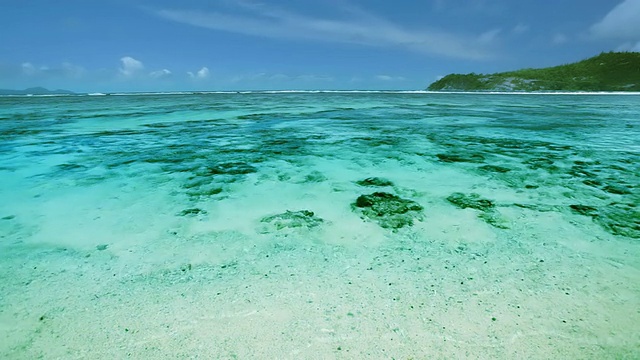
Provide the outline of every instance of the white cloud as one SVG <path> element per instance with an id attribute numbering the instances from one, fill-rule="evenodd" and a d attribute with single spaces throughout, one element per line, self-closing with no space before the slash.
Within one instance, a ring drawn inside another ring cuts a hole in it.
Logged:
<path id="1" fill-rule="evenodd" d="M 252 74 L 246 75 L 240 75 L 232 77 L 230 81 L 233 83 L 262 80 L 269 78 L 271 75 L 268 74 L 263 72 L 263 73 Z"/>
<path id="2" fill-rule="evenodd" d="M 87 71 L 82 67 L 68 62 L 64 62 L 60 65 L 51 67 L 47 65 L 36 66 L 29 62 L 25 62 L 21 64 L 22 72 L 24 75 L 43 78 L 58 77 L 76 79 L 83 77 Z"/>
<path id="3" fill-rule="evenodd" d="M 30 76 L 38 73 L 38 69 L 32 64 L 29 62 L 24 62 L 26 63 L 22 63 L 21 66 L 23 73 Z"/>
<path id="4" fill-rule="evenodd" d="M 378 47 L 398 47 L 429 54 L 437 54 L 452 57 L 472 59 L 488 58 L 491 54 L 487 47 L 497 36 L 500 30 L 490 30 L 478 38 L 471 35 L 465 36 L 441 31 L 408 29 L 363 11 L 351 8 L 347 13 L 355 16 L 348 20 L 312 17 L 270 7 L 263 4 L 259 5 L 240 1 L 231 2 L 235 7 L 234 12 L 209 12 L 185 10 L 157 10 L 154 14 L 166 19 L 195 26 L 216 30 L 270 38 L 357 44 Z"/>
<path id="5" fill-rule="evenodd" d="M 569 39 L 566 35 L 561 33 L 558 33 L 554 35 L 551 40 L 554 45 L 560 45 L 565 43 L 569 41 Z"/>
<path id="6" fill-rule="evenodd" d="M 519 23 L 519 24 L 515 26 L 512 30 L 513 34 L 519 35 L 524 33 L 528 32 L 530 28 L 529 26 L 525 24 Z"/>
<path id="7" fill-rule="evenodd" d="M 233 77 L 230 81 L 233 83 L 258 83 L 262 84 L 267 83 L 289 83 L 287 84 L 303 83 L 307 84 L 311 82 L 332 82 L 336 80 L 334 77 L 327 75 L 309 74 L 289 75 L 281 73 L 270 73 L 262 72 L 260 73 L 241 75 Z"/>
<path id="8" fill-rule="evenodd" d="M 375 75 L 375 79 L 382 81 L 404 81 L 405 79 L 404 77 L 400 76 L 381 75 L 377 75 L 376 77 Z"/>
<path id="9" fill-rule="evenodd" d="M 190 78 L 195 79 L 205 79 L 209 77 L 210 73 L 209 69 L 206 67 L 202 67 L 201 69 L 194 74 L 193 72 L 187 72 Z"/>
<path id="10" fill-rule="evenodd" d="M 170 76 L 171 76 L 172 72 L 170 70 L 166 69 L 161 69 L 163 70 L 154 71 L 150 73 L 149 74 L 150 77 L 155 79 L 166 78 Z"/>
<path id="11" fill-rule="evenodd" d="M 142 62 L 133 58 L 129 56 L 125 56 L 120 59 L 122 66 L 119 70 L 120 74 L 126 77 L 130 77 L 140 71 L 144 69 L 144 66 Z"/>
<path id="12" fill-rule="evenodd" d="M 326 75 L 304 74 L 303 75 L 299 75 L 295 77 L 295 81 L 296 80 L 307 82 L 314 82 L 318 81 L 323 82 L 331 82 L 335 80 L 335 78 L 331 76 Z"/>
<path id="13" fill-rule="evenodd" d="M 199 78 L 203 79 L 209 77 L 210 72 L 208 68 L 206 67 L 202 67 L 197 73 L 196 75 L 198 79 Z"/>
<path id="14" fill-rule="evenodd" d="M 625 0 L 616 6 L 600 21 L 591 27 L 591 33 L 595 38 L 606 39 L 619 39 L 636 41 L 640 41 L 640 0 Z"/>
<path id="15" fill-rule="evenodd" d="M 276 73 L 274 74 L 262 72 L 261 73 L 240 75 L 234 77 L 229 80 L 233 83 L 246 82 L 290 82 L 296 78 L 282 73 Z"/>
<path id="16" fill-rule="evenodd" d="M 277 73 L 269 76 L 269 80 L 280 81 L 286 81 L 292 79 L 287 75 L 279 73 Z"/>
<path id="17" fill-rule="evenodd" d="M 435 12 L 436 11 L 443 11 L 446 7 L 447 3 L 446 0 L 434 0 L 432 6 Z"/>
<path id="18" fill-rule="evenodd" d="M 63 64 L 62 62 L 62 70 L 63 74 L 67 77 L 74 78 L 80 78 L 84 76 L 86 72 L 86 70 L 82 67 L 68 62 L 64 62 Z"/>
<path id="19" fill-rule="evenodd" d="M 640 0 L 624 0 L 607 13 L 604 18 L 590 27 L 591 35 L 594 39 L 613 39 L 623 42 L 617 49 L 619 51 L 633 51 L 640 52 Z"/>
<path id="20" fill-rule="evenodd" d="M 618 51 L 623 51 L 640 52 L 640 41 L 639 41 L 635 43 L 631 42 L 628 42 L 621 45 L 615 50 Z"/>
<path id="21" fill-rule="evenodd" d="M 481 44 L 490 44 L 497 40 L 499 33 L 500 35 L 501 29 L 493 29 L 488 31 L 481 34 L 478 38 L 478 42 Z"/>

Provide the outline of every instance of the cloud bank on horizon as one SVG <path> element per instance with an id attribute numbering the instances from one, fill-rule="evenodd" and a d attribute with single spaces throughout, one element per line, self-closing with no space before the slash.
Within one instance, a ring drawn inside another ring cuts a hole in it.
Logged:
<path id="1" fill-rule="evenodd" d="M 38 85 L 70 88 L 81 91 L 116 90 L 243 89 L 386 88 L 409 89 L 423 88 L 438 77 L 451 72 L 492 72 L 524 67 L 548 66 L 582 59 L 604 51 L 640 51 L 640 0 L 621 0 L 610 3 L 594 0 L 568 0 L 556 3 L 543 3 L 527 0 L 516 3 L 508 0 L 427 0 L 423 2 L 399 0 L 391 4 L 367 2 L 363 0 L 335 0 L 319 3 L 284 0 L 262 3 L 247 0 L 185 1 L 159 0 L 148 6 L 126 5 L 116 0 L 85 4 L 64 0 L 53 4 L 45 0 L 33 0 L 30 4 L 10 3 L 0 5 L 0 19 L 13 35 L 0 40 L 0 88 L 20 88 Z"/>

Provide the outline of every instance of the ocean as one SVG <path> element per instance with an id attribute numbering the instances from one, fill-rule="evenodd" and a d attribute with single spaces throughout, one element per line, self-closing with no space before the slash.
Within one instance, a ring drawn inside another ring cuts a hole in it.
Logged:
<path id="1" fill-rule="evenodd" d="M 232 359 L 635 359 L 640 358 L 640 103 L 638 94 L 445 94 L 414 92 L 249 92 L 245 93 L 190 93 L 95 96 L 0 97 L 0 357 L 8 359 L 173 359 L 177 358 Z"/>

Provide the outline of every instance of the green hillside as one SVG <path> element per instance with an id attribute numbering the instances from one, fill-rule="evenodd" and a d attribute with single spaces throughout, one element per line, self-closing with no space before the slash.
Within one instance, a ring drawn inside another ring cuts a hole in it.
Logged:
<path id="1" fill-rule="evenodd" d="M 427 89 L 433 91 L 640 91 L 640 52 L 609 52 L 575 63 L 546 68 L 534 69 L 524 69 L 515 71 L 492 74 L 451 74 L 431 84 Z"/>

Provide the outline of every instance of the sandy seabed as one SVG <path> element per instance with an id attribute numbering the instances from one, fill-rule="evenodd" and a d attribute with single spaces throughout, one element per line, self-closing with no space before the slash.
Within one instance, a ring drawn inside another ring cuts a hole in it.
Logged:
<path id="1" fill-rule="evenodd" d="M 0 358 L 13 359 L 333 359 L 640 359 L 640 221 L 637 217 L 640 152 L 636 100 L 630 97 L 391 94 L 217 94 L 2 100 L 0 129 L 0 267 Z M 382 214 L 356 207 L 358 197 L 384 191 L 384 199 L 420 205 L 420 212 L 386 205 Z M 370 176 L 388 180 L 391 185 L 372 186 L 358 184 Z M 287 211 L 298 211 L 299 218 L 282 220 Z M 399 211 L 387 220 L 386 210 Z"/>
<path id="2" fill-rule="evenodd" d="M 230 230 L 206 231 L 206 218 L 192 218 L 192 223 L 173 228 L 153 242 L 141 242 L 132 246 L 115 245 L 102 249 L 39 245 L 12 248 L 11 256 L 1 257 L 0 355 L 4 358 L 222 358 L 319 359 L 323 358 L 452 359 L 528 358 L 533 359 L 635 359 L 640 353 L 640 272 L 639 245 L 625 239 L 605 238 L 597 242 L 582 240 L 593 236 L 564 221 L 559 214 L 516 210 L 504 215 L 517 220 L 507 234 L 501 234 L 477 219 L 472 209 L 456 215 L 439 215 L 436 203 L 433 214 L 410 229 L 393 233 L 371 224 L 331 224 L 318 231 L 287 229 L 276 236 Z"/>

